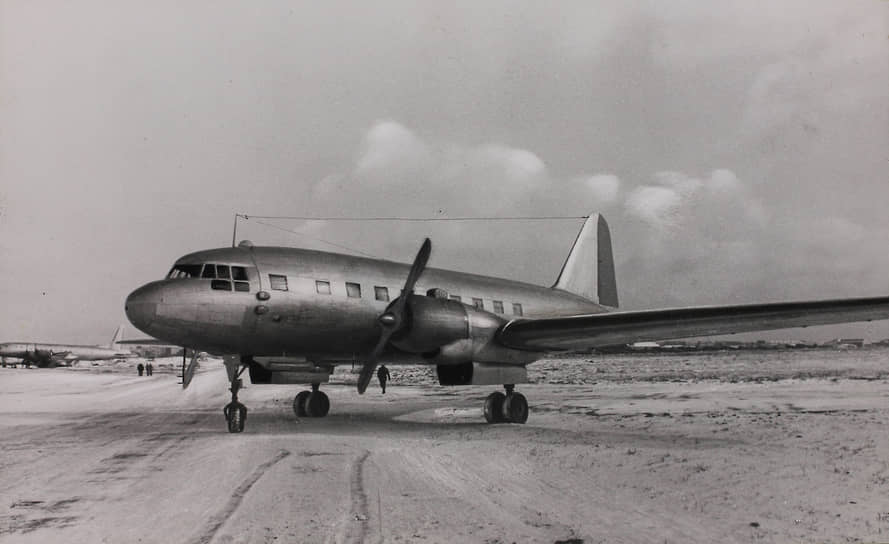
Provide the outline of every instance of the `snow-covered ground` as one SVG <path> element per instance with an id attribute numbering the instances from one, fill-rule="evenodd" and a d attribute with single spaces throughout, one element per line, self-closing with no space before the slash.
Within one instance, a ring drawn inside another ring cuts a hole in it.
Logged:
<path id="1" fill-rule="evenodd" d="M 889 388 L 884 372 L 889 366 L 889 350 L 852 353 L 758 354 L 741 361 L 738 354 L 611 357 L 556 359 L 537 364 L 531 377 L 566 383 L 520 385 L 532 408 L 528 425 L 485 425 L 480 408 L 491 387 L 443 388 L 430 384 L 426 369 L 392 367 L 394 382 L 384 397 L 374 385 L 363 397 L 356 394 L 349 369 L 341 369 L 325 389 L 333 404 L 328 418 L 296 420 L 290 405 L 300 386 L 248 386 L 240 396 L 250 410 L 244 434 L 228 435 L 220 409 L 228 400 L 226 377 L 218 359 L 206 361 L 188 391 L 178 387 L 174 361 L 151 377 L 140 377 L 126 364 L 80 369 L 0 369 L 0 543 L 11 542 L 481 542 L 834 542 L 889 541 Z"/>

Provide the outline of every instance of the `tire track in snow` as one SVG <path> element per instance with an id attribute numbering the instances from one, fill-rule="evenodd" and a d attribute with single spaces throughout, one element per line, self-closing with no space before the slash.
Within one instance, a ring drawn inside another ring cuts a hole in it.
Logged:
<path id="1" fill-rule="evenodd" d="M 221 511 L 209 519 L 203 531 L 197 537 L 190 541 L 190 544 L 209 544 L 222 526 L 238 508 L 244 497 L 252 487 L 264 474 L 267 470 L 291 454 L 286 450 L 280 450 L 275 456 L 258 466 L 234 491 L 231 497 Z"/>
<path id="2" fill-rule="evenodd" d="M 345 521 L 346 526 L 344 543 L 365 543 L 370 529 L 367 495 L 363 485 L 365 463 L 371 452 L 366 450 L 352 463 L 350 479 L 350 508 Z"/>

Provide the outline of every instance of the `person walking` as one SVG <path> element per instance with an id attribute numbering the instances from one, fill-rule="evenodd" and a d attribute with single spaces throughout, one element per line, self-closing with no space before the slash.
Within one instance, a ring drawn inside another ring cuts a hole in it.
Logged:
<path id="1" fill-rule="evenodd" d="M 153 366 L 151 362 L 148 362 L 146 366 L 146 375 L 148 376 L 152 376 L 153 374 Z"/>
<path id="2" fill-rule="evenodd" d="M 389 371 L 385 365 L 381 365 L 377 372 L 377 376 L 382 390 L 382 394 L 385 394 L 386 390 L 386 383 L 391 377 Z"/>
<path id="3" fill-rule="evenodd" d="M 141 376 L 142 376 L 145 369 L 145 366 L 140 362 L 137 366 L 138 375 Z"/>

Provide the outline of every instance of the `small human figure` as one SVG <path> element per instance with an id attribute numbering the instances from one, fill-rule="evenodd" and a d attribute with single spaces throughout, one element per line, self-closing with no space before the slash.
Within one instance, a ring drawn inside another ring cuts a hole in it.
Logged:
<path id="1" fill-rule="evenodd" d="M 144 365 L 140 362 L 137 366 L 138 375 L 141 376 L 142 376 L 145 369 Z"/>
<path id="2" fill-rule="evenodd" d="M 377 376 L 382 390 L 382 394 L 385 394 L 386 390 L 386 383 L 391 377 L 389 371 L 385 365 L 381 365 L 377 372 Z"/>
<path id="3" fill-rule="evenodd" d="M 148 376 L 152 376 L 153 374 L 153 366 L 151 362 L 148 362 L 145 368 L 146 370 L 146 375 Z"/>

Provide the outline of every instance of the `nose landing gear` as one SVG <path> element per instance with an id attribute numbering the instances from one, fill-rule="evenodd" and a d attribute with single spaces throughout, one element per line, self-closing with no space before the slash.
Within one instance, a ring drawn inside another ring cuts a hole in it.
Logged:
<path id="1" fill-rule="evenodd" d="M 232 380 L 230 389 L 232 396 L 231 402 L 225 406 L 223 410 L 228 426 L 229 433 L 239 433 L 243 431 L 245 426 L 247 414 L 247 407 L 238 401 L 238 392 L 242 385 L 242 380 L 236 377 Z"/>
<path id="2" fill-rule="evenodd" d="M 486 421 L 491 424 L 498 423 L 515 423 L 524 424 L 527 420 L 529 413 L 528 403 L 524 395 L 514 391 L 514 384 L 503 385 L 507 393 L 495 392 L 489 395 L 485 400 L 484 411 Z"/>

